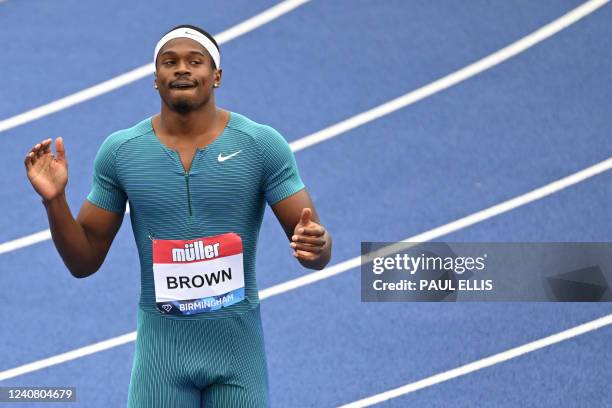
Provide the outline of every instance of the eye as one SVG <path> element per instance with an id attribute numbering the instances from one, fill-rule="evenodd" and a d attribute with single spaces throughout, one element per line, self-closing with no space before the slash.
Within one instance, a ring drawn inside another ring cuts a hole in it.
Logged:
<path id="1" fill-rule="evenodd" d="M 201 61 L 199 60 L 192 60 L 190 63 L 194 65 L 201 64 Z"/>
<path id="2" fill-rule="evenodd" d="M 162 62 L 162 65 L 170 65 L 174 64 L 174 60 L 166 60 Z"/>

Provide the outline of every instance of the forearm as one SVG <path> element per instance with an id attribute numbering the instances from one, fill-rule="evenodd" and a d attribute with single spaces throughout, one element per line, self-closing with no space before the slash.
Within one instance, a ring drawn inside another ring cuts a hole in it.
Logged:
<path id="1" fill-rule="evenodd" d="M 57 249 L 65 264 L 73 276 L 79 278 L 83 278 L 92 274 L 99 268 L 100 263 L 96 258 L 91 244 L 87 236 L 86 230 L 76 221 L 71 212 L 64 194 L 63 194 L 49 201 L 43 199 L 43 203 L 46 209 L 51 233 L 53 241 Z"/>

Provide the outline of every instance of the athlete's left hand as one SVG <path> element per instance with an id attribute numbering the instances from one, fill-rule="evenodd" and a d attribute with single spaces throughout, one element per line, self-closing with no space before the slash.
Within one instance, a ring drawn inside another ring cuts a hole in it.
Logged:
<path id="1" fill-rule="evenodd" d="M 328 243 L 328 235 L 326 229 L 321 225 L 312 220 L 312 209 L 303 207 L 300 219 L 294 230 L 290 245 L 294 250 L 294 255 L 299 261 L 316 262 L 320 260 L 322 256 L 327 256 L 328 251 L 325 250 Z"/>

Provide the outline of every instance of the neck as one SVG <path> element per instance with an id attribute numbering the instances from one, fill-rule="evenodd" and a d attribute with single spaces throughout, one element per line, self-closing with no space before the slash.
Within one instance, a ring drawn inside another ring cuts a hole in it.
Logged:
<path id="1" fill-rule="evenodd" d="M 213 134 L 218 127 L 218 123 L 222 115 L 221 111 L 215 106 L 214 99 L 212 96 L 209 101 L 196 110 L 186 113 L 179 113 L 173 110 L 162 101 L 159 119 L 159 126 L 161 131 L 166 134 L 180 137 L 186 139 L 194 139 Z"/>

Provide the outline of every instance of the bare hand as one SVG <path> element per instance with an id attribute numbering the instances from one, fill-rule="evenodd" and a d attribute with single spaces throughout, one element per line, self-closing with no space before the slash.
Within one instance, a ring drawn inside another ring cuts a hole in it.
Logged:
<path id="1" fill-rule="evenodd" d="M 26 167 L 28 177 L 36 192 L 45 200 L 49 201 L 63 194 L 68 180 L 68 172 L 64 146 L 62 137 L 58 137 L 55 141 L 56 158 L 51 151 L 51 145 L 52 139 L 47 139 L 34 146 L 30 152 L 26 155 L 24 163 Z"/>
<path id="2" fill-rule="evenodd" d="M 312 221 L 312 210 L 309 208 L 303 208 L 300 219 L 294 230 L 290 246 L 294 249 L 294 256 L 300 260 L 309 261 L 318 261 L 322 255 L 324 247 L 326 243 L 326 231 L 324 227 L 316 222 Z"/>

